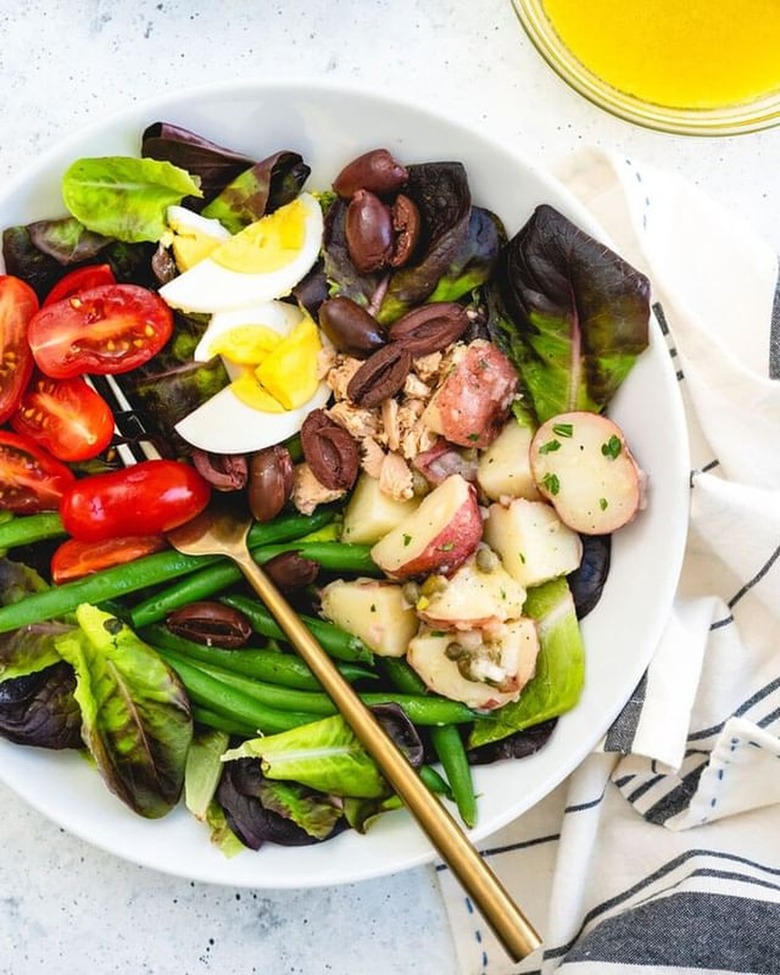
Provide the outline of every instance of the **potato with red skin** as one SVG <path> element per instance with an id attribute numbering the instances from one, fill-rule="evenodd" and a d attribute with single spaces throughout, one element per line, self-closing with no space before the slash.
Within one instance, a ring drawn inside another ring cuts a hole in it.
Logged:
<path id="1" fill-rule="evenodd" d="M 613 421 L 602 415 L 583 411 L 574 411 L 549 418 L 536 433 L 530 447 L 531 469 L 540 492 L 552 504 L 563 523 L 578 533 L 589 535 L 610 534 L 630 522 L 641 505 L 644 476 L 627 446 L 623 432 Z"/>
<path id="2" fill-rule="evenodd" d="M 376 543 L 371 550 L 373 561 L 392 579 L 404 579 L 436 573 L 444 575 L 452 574 L 476 549 L 482 537 L 482 519 L 475 489 L 461 475 L 452 475 L 429 493 L 414 511 Z"/>
<path id="3" fill-rule="evenodd" d="M 422 584 L 422 594 L 416 605 L 417 616 L 436 630 L 468 630 L 489 628 L 521 616 L 526 597 L 526 589 L 506 572 L 496 556 L 488 550 L 488 554 L 495 564 L 489 562 L 487 569 L 480 566 L 482 552 L 470 558 L 460 566 L 445 584 L 434 588 L 432 592 L 428 593 L 426 583 Z"/>
<path id="4" fill-rule="evenodd" d="M 423 424 L 452 443 L 466 447 L 485 448 L 497 437 L 504 425 L 517 390 L 518 378 L 515 368 L 504 354 L 488 341 L 478 339 L 467 345 L 457 344 L 452 351 L 450 368 L 437 388 L 422 417 Z"/>
<path id="5" fill-rule="evenodd" d="M 455 633 L 424 628 L 408 643 L 407 660 L 431 691 L 461 702 L 471 707 L 491 710 L 518 699 L 527 682 L 534 676 L 539 648 L 539 639 L 534 620 L 521 618 L 501 625 L 489 633 L 478 630 Z"/>

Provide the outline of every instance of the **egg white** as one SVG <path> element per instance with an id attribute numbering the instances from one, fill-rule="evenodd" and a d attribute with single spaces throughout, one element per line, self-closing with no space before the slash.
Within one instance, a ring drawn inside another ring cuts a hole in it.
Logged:
<path id="1" fill-rule="evenodd" d="M 309 193 L 301 193 L 298 198 L 305 208 L 303 245 L 291 261 L 282 267 L 272 271 L 256 273 L 241 272 L 222 266 L 210 257 L 206 257 L 162 287 L 158 293 L 170 306 L 184 311 L 200 313 L 215 313 L 234 309 L 254 303 L 273 300 L 287 295 L 312 267 L 318 258 L 323 234 L 323 220 L 321 208 L 317 200 Z"/>
<path id="2" fill-rule="evenodd" d="M 212 453 L 249 453 L 277 444 L 298 432 L 309 411 L 326 406 L 332 390 L 325 383 L 321 383 L 309 401 L 297 409 L 276 413 L 265 412 L 252 408 L 238 398 L 230 387 L 226 387 L 176 424 L 175 429 L 191 445 Z"/>

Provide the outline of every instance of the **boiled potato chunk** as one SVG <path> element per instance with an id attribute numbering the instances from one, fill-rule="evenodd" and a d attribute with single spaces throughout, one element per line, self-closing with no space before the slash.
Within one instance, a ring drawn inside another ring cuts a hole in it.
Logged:
<path id="1" fill-rule="evenodd" d="M 525 588 L 509 575 L 491 551 L 485 552 L 496 562 L 488 571 L 481 570 L 478 558 L 472 557 L 454 573 L 449 580 L 443 580 L 428 596 L 425 583 L 422 588 L 423 594 L 417 604 L 417 615 L 436 629 L 473 629 L 497 624 L 521 617 L 526 595 Z"/>
<path id="2" fill-rule="evenodd" d="M 414 611 L 403 598 L 401 586 L 388 582 L 371 579 L 336 580 L 328 584 L 321 592 L 321 608 L 323 615 L 346 631 L 363 640 L 366 645 L 378 655 L 399 657 L 405 654 L 410 640 L 416 634 L 419 624 Z"/>
<path id="3" fill-rule="evenodd" d="M 606 416 L 582 411 L 575 411 L 552 417 L 541 426 L 533 438 L 530 454 L 532 470 L 540 491 L 555 508 L 562 521 L 576 531 L 585 534 L 599 535 L 613 532 L 627 524 L 634 516 L 640 505 L 643 476 L 630 451 L 620 428 Z"/>
<path id="4" fill-rule="evenodd" d="M 442 435 L 448 442 L 467 447 L 484 448 L 494 440 L 505 423 L 517 386 L 517 372 L 506 356 L 488 341 L 478 339 L 467 345 L 457 345 L 449 356 L 447 372 L 423 413 L 422 422 L 431 430 Z"/>
<path id="5" fill-rule="evenodd" d="M 501 625 L 488 635 L 479 630 L 455 633 L 443 633 L 437 630 L 424 630 L 410 642 L 406 658 L 430 690 L 475 708 L 493 709 L 518 699 L 523 688 L 534 674 L 539 647 L 538 637 L 534 621 L 525 618 Z"/>
<path id="6" fill-rule="evenodd" d="M 476 550 L 482 535 L 482 519 L 474 487 L 460 475 L 454 474 L 447 478 L 424 497 L 419 506 L 372 548 L 371 555 L 375 563 L 391 578 L 404 579 L 435 573 L 450 574 Z"/>
<path id="7" fill-rule="evenodd" d="M 523 497 L 532 500 L 539 500 L 541 497 L 531 470 L 529 451 L 534 434 L 534 430 L 511 418 L 497 438 L 480 456 L 477 473 L 477 481 L 482 491 L 490 500 L 497 501 L 502 499 Z"/>
<path id="8" fill-rule="evenodd" d="M 501 558 L 504 568 L 516 581 L 527 588 L 571 572 L 579 566 L 582 555 L 582 543 L 578 534 L 563 523 L 552 506 L 545 502 L 516 499 L 506 506 L 496 503 L 490 506 L 485 524 L 484 538 L 487 543 Z"/>
<path id="9" fill-rule="evenodd" d="M 395 527 L 419 505 L 419 500 L 415 498 L 405 501 L 396 500 L 381 490 L 379 480 L 363 472 L 360 476 L 345 511 L 342 533 L 342 541 L 357 544 L 374 544 Z"/>

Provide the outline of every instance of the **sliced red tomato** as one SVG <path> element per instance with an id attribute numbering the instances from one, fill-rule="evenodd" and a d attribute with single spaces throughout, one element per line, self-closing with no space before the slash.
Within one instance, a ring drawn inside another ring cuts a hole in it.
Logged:
<path id="1" fill-rule="evenodd" d="M 163 533 L 188 521 L 202 511 L 208 503 L 211 489 L 207 481 L 188 463 L 165 460 L 149 460 L 125 469 L 89 476 L 74 483 L 65 494 L 59 509 L 66 530 L 72 537 L 88 541 L 95 541 L 119 536 Z"/>
<path id="2" fill-rule="evenodd" d="M 96 457 L 108 447 L 114 433 L 114 419 L 110 408 L 100 395 L 81 378 L 54 380 L 39 372 L 34 375 L 23 396 L 17 410 L 9 421 L 16 432 L 28 436 L 60 460 L 74 462 Z"/>
<path id="3" fill-rule="evenodd" d="M 35 361 L 42 372 L 53 378 L 64 379 L 88 373 L 117 374 L 129 371 L 148 361 L 166 344 L 172 332 L 173 322 L 171 310 L 157 294 L 139 286 L 127 284 L 115 284 L 97 287 L 45 306 L 29 321 L 28 338 Z"/>
<path id="4" fill-rule="evenodd" d="M 167 547 L 167 543 L 163 535 L 146 535 L 113 538 L 99 541 L 85 541 L 71 538 L 60 545 L 53 554 L 51 562 L 52 579 L 56 584 L 60 584 L 161 551 Z"/>
<path id="5" fill-rule="evenodd" d="M 43 302 L 44 307 L 87 290 L 101 286 L 115 284 L 117 280 L 109 264 L 95 264 L 77 268 L 64 275 L 51 289 Z"/>
<path id="6" fill-rule="evenodd" d="M 57 510 L 65 492 L 75 481 L 75 476 L 69 468 L 49 454 L 30 438 L 0 429 L 0 508 L 19 513 L 32 513 L 44 510 Z"/>
<path id="7" fill-rule="evenodd" d="M 20 279 L 9 275 L 0 275 L 0 423 L 4 423 L 17 407 L 32 372 L 33 360 L 27 337 L 28 325 L 38 309 L 38 298 L 32 288 Z"/>

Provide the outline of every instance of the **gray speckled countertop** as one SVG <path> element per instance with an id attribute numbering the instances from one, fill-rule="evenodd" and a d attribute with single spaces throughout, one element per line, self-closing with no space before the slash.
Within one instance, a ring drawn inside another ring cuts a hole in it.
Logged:
<path id="1" fill-rule="evenodd" d="M 75 128 L 161 91 L 215 80 L 326 77 L 396 92 L 459 115 L 468 123 L 514 144 L 546 165 L 585 145 L 601 146 L 679 172 L 743 215 L 780 248 L 780 184 L 776 175 L 780 130 L 729 140 L 687 139 L 638 130 L 589 106 L 554 77 L 531 48 L 514 17 L 509 0 L 338 0 L 283 0 L 192 0 L 188 4 L 171 0 L 29 0 L 23 5 L 0 0 L 0 81 L 0 178 L 8 177 Z M 293 892 L 237 890 L 184 881 L 121 861 L 68 835 L 1 786 L 2 840 L 0 847 L 0 974 L 5 975 L 73 975 L 84 972 L 173 975 L 215 972 L 236 975 L 321 975 L 455 974 L 455 959 L 433 869 L 423 868 L 392 877 L 338 888 Z"/>

